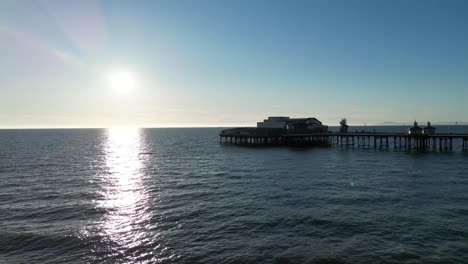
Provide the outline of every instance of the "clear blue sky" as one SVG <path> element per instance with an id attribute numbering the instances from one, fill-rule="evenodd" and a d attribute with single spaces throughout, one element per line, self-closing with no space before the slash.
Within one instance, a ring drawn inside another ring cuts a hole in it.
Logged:
<path id="1" fill-rule="evenodd" d="M 38 127 L 189 126 L 255 125 L 256 121 L 269 115 L 314 116 L 331 125 L 337 124 L 341 117 L 347 117 L 351 124 L 372 124 L 388 121 L 468 121 L 468 1 L 393 1 L 371 0 L 313 1 L 235 0 L 95 1 L 68 1 L 56 0 L 30 1 L 2 0 L 0 6 L 0 127 Z M 109 78 L 117 74 L 117 84 L 132 87 L 121 94 Z"/>

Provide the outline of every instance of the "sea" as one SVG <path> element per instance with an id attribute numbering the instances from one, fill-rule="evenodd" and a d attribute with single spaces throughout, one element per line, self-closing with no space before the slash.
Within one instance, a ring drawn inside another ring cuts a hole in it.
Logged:
<path id="1" fill-rule="evenodd" d="M 261 263 L 289 264 L 294 263 L 363 263 L 468 263 L 468 154 L 457 144 L 452 152 L 410 152 L 399 149 L 336 147 L 295 148 L 291 147 L 248 147 L 219 144 L 219 128 L 160 128 L 146 129 L 115 128 L 109 129 L 70 129 L 0 130 L 0 263 Z M 351 127 L 350 130 L 388 132 L 404 131 L 406 127 Z M 448 126 L 440 128 L 440 132 L 468 132 L 468 126 Z"/>

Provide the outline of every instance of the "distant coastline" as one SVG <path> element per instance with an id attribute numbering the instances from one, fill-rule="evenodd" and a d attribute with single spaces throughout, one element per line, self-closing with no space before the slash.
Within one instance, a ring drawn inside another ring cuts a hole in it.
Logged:
<path id="1" fill-rule="evenodd" d="M 375 126 L 411 126 L 412 124 L 410 123 L 400 122 L 386 121 L 386 122 L 375 124 Z M 450 121 L 446 122 L 432 122 L 434 126 L 435 125 L 449 125 L 447 126 L 454 125 L 468 125 L 468 122 L 462 121 Z"/>

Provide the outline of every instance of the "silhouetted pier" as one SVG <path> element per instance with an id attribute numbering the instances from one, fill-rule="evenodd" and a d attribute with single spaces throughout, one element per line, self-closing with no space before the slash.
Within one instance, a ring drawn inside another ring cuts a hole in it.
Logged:
<path id="1" fill-rule="evenodd" d="M 258 146 L 272 146 L 276 145 L 305 147 L 306 146 L 349 146 L 361 148 L 398 149 L 422 151 L 452 151 L 457 142 L 461 141 L 462 151 L 468 151 L 468 134 L 439 133 L 426 135 L 426 134 L 413 135 L 404 133 L 357 132 L 344 133 L 338 132 L 315 133 L 303 134 L 289 134 L 283 129 L 236 128 L 224 130 L 219 134 L 220 138 L 220 143 L 241 145 Z"/>

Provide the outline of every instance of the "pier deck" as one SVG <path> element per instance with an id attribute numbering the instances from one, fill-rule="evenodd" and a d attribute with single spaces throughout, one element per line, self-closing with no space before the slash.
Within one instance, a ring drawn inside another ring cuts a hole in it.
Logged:
<path id="1" fill-rule="evenodd" d="M 462 151 L 468 151 L 468 134 L 452 134 L 446 133 L 411 135 L 404 133 L 359 132 L 353 132 L 343 133 L 335 132 L 302 134 L 289 134 L 283 129 L 267 129 L 245 128 L 223 130 L 220 134 L 220 143 L 228 144 L 249 145 L 273 145 L 296 146 L 352 146 L 372 148 L 388 148 L 412 150 L 423 151 L 452 151 L 457 142 L 461 141 Z"/>

